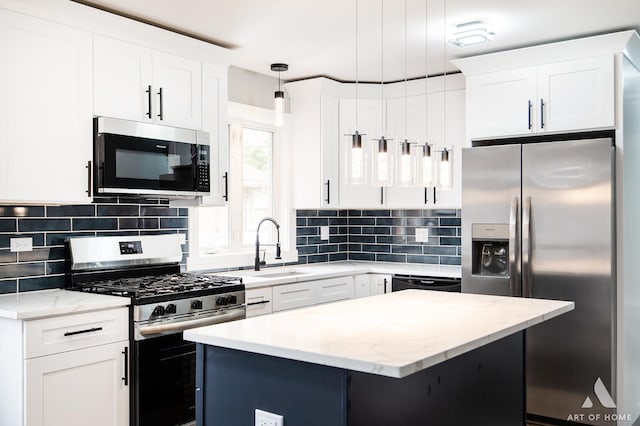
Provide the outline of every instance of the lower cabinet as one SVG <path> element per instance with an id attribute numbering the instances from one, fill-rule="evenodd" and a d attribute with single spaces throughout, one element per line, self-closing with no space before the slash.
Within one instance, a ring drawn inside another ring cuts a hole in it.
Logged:
<path id="1" fill-rule="evenodd" d="M 261 287 L 263 288 L 249 289 L 245 290 L 246 306 L 246 317 L 248 318 L 265 314 L 269 314 L 273 312 L 273 294 L 272 287 Z"/>
<path id="2" fill-rule="evenodd" d="M 0 361 L 5 367 L 11 366 L 0 383 L 0 424 L 20 426 L 64 426 L 72 425 L 125 426 L 129 424 L 129 370 L 128 307 L 22 321 L 0 318 L 0 333 L 3 337 L 3 346 Z"/>
<path id="3" fill-rule="evenodd" d="M 391 291 L 391 275 L 381 274 L 362 274 L 354 277 L 355 283 L 355 298 L 359 298 L 381 294 Z"/>

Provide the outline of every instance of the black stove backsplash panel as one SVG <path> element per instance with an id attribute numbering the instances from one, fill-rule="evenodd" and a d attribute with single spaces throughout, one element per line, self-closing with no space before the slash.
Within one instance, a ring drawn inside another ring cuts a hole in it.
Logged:
<path id="1" fill-rule="evenodd" d="M 175 233 L 183 233 L 188 240 L 188 209 L 169 207 L 168 200 L 146 199 L 131 197 L 96 197 L 93 204 L 52 206 L 0 206 L 0 293 L 12 293 L 18 291 L 29 291 L 64 287 L 64 240 L 69 237 L 86 236 L 121 236 Z M 10 238 L 33 237 L 33 252 L 10 253 Z M 188 244 L 183 244 L 183 266 L 188 252 Z"/>
<path id="2" fill-rule="evenodd" d="M 346 260 L 377 261 L 408 263 L 461 265 L 461 211 L 456 209 L 390 210 L 296 210 L 296 242 L 300 264 Z M 428 228 L 429 237 L 427 242 L 416 242 L 415 234 L 416 228 Z M 320 226 L 329 226 L 329 240 L 320 239 Z"/>

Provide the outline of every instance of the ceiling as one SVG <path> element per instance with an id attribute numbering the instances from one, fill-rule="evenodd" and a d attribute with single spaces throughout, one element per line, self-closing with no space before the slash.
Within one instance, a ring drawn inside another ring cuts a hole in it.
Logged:
<path id="1" fill-rule="evenodd" d="M 358 80 L 363 81 L 395 81 L 425 75 L 425 64 L 430 76 L 457 70 L 447 61 L 456 58 L 625 29 L 640 29 L 640 0 L 406 0 L 406 51 L 405 46 L 405 0 L 358 0 Z M 232 65 L 274 76 L 269 67 L 272 62 L 289 63 L 289 71 L 282 74 L 283 81 L 322 75 L 343 81 L 354 81 L 356 77 L 356 0 L 166 0 L 83 0 L 82 2 L 195 36 L 230 48 Z M 496 34 L 492 43 L 463 48 L 445 43 L 444 33 L 450 35 L 458 24 L 478 20 L 491 24 Z M 425 46 L 425 26 L 428 34 L 428 46 Z M 382 53 L 381 34 L 385 35 Z"/>

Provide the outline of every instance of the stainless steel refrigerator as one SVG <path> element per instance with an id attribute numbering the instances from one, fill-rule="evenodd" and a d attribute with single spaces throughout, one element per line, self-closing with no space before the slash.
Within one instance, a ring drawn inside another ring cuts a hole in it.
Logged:
<path id="1" fill-rule="evenodd" d="M 593 395 L 594 384 L 599 377 L 615 399 L 615 261 L 614 144 L 612 138 L 592 135 L 586 139 L 541 141 L 537 139 L 507 141 L 464 149 L 462 153 L 462 292 L 575 301 L 575 311 L 527 330 L 526 337 L 527 412 L 531 415 L 566 420 L 573 414 L 586 414 L 582 424 L 612 424 L 603 420 L 588 420 L 588 414 L 594 410 L 582 407 L 589 395 L 595 404 L 599 403 Z M 613 413 L 602 406 L 598 413 Z"/>

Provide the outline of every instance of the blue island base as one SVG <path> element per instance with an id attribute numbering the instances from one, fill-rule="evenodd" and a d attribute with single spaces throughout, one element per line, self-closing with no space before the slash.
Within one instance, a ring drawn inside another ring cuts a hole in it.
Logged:
<path id="1" fill-rule="evenodd" d="M 246 426 L 254 424 L 255 408 L 283 415 L 286 426 L 523 426 L 525 419 L 524 332 L 519 332 L 401 379 L 393 378 L 202 344 L 197 344 L 197 363 L 196 420 L 198 426 Z"/>

